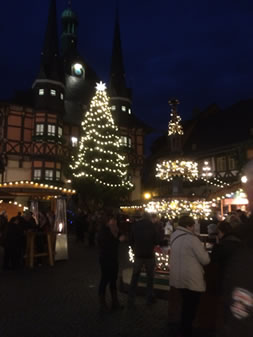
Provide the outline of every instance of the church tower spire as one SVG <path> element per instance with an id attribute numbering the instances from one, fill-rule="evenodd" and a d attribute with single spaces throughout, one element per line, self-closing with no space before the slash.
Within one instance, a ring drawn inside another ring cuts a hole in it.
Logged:
<path id="1" fill-rule="evenodd" d="M 63 69 L 61 59 L 59 53 L 57 23 L 56 0 L 51 0 L 49 11 L 48 20 L 44 40 L 43 48 L 41 53 L 41 57 L 40 70 L 39 74 L 33 85 L 34 98 L 34 102 L 35 108 L 49 110 L 59 112 L 64 112 L 64 105 L 63 101 L 64 97 L 64 80 Z"/>
<path id="2" fill-rule="evenodd" d="M 111 66 L 110 81 L 109 88 L 111 96 L 131 98 L 130 91 L 126 86 L 125 71 L 123 59 L 122 47 L 121 43 L 120 28 L 119 19 L 118 6 L 116 10 L 116 15 L 114 33 L 112 56 Z"/>
<path id="3" fill-rule="evenodd" d="M 62 24 L 61 45 L 61 51 L 64 57 L 65 57 L 76 51 L 77 47 L 77 37 L 78 19 L 75 13 L 73 12 L 72 7 L 72 1 L 68 0 L 68 8 L 63 11 L 61 18 Z"/>

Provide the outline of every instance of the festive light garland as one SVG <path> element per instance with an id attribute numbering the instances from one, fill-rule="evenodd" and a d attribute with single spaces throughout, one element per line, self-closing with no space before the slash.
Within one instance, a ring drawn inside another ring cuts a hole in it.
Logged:
<path id="1" fill-rule="evenodd" d="M 174 200 L 166 201 L 167 200 L 157 201 L 151 201 L 145 205 L 145 210 L 149 213 L 155 213 L 168 218 L 169 219 L 174 219 L 179 216 L 183 213 L 187 213 L 195 219 L 202 218 L 206 219 L 210 219 L 211 211 L 211 207 L 212 201 L 203 201 L 199 200 L 195 201 L 183 200 L 178 200 Z"/>
<path id="2" fill-rule="evenodd" d="M 17 202 L 18 201 L 9 201 L 8 204 L 12 204 L 18 207 L 23 209 L 23 211 L 28 210 L 28 207 L 23 205 L 22 204 Z M 7 203 L 3 201 L 5 200 L 0 200 L 0 204 L 5 204 Z"/>
<path id="3" fill-rule="evenodd" d="M 120 153 L 120 138 L 118 134 L 118 129 L 114 122 L 109 104 L 109 99 L 106 92 L 106 85 L 101 82 L 96 85 L 96 93 L 91 102 L 89 111 L 85 114 L 85 119 L 82 123 L 82 126 L 84 134 L 80 141 L 77 157 L 73 157 L 73 162 L 70 166 L 73 171 L 73 175 L 77 178 L 86 178 L 90 179 L 96 183 L 111 188 L 124 188 L 128 190 L 132 188 L 133 184 L 127 179 L 127 168 L 126 157 Z"/>
<path id="4" fill-rule="evenodd" d="M 156 166 L 156 170 L 157 172 L 156 177 L 162 179 L 160 180 L 165 180 L 169 181 L 178 176 L 188 180 L 192 182 L 194 180 L 198 178 L 198 163 L 196 162 L 183 160 L 181 161 L 177 160 L 173 161 L 171 160 L 167 160 L 169 161 L 163 161 L 162 163 L 158 163 Z"/>
<path id="5" fill-rule="evenodd" d="M 174 161 L 171 160 L 161 162 L 156 165 L 156 170 L 157 172 L 156 177 L 162 180 L 171 181 L 177 176 L 192 182 L 193 180 L 200 179 L 211 185 L 221 188 L 225 186 L 230 186 L 230 184 L 223 181 L 215 177 L 211 178 L 215 181 L 211 181 L 211 179 L 207 179 L 206 176 L 199 176 L 198 166 L 197 162 L 181 160 L 183 161 L 176 160 Z M 212 175 L 207 175 L 210 177 Z"/>
<path id="6" fill-rule="evenodd" d="M 0 188 L 12 188 L 21 187 L 47 189 L 61 191 L 61 193 L 68 194 L 74 194 L 77 192 L 74 190 L 62 187 L 52 185 L 30 181 L 16 181 L 14 182 L 5 182 L 1 184 L 0 183 Z"/>

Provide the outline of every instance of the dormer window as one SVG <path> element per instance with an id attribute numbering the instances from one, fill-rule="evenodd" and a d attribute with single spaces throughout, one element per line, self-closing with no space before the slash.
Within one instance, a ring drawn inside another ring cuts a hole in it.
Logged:
<path id="1" fill-rule="evenodd" d="M 56 96 L 56 90 L 52 89 L 50 91 L 51 96 Z"/>
<path id="2" fill-rule="evenodd" d="M 131 108 L 128 109 L 128 114 L 130 115 L 132 111 L 131 112 Z"/>
<path id="3" fill-rule="evenodd" d="M 112 105 L 111 110 L 114 111 L 116 110 L 116 106 L 114 105 Z"/>
<path id="4" fill-rule="evenodd" d="M 60 99 L 63 100 L 64 98 L 64 97 L 63 93 L 60 93 Z"/>
<path id="5" fill-rule="evenodd" d="M 44 95 L 44 89 L 39 89 L 39 95 L 42 96 Z"/>
<path id="6" fill-rule="evenodd" d="M 51 124 L 48 124 L 48 135 L 51 136 L 55 136 L 55 125 Z"/>
<path id="7" fill-rule="evenodd" d="M 126 111 L 126 106 L 121 106 L 121 110 L 124 111 Z"/>
<path id="8" fill-rule="evenodd" d="M 44 124 L 36 124 L 36 136 L 43 135 L 44 133 Z"/>

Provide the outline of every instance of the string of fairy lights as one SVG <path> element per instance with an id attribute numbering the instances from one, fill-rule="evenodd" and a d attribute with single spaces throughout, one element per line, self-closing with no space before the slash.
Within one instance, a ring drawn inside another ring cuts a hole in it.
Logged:
<path id="1" fill-rule="evenodd" d="M 155 261 L 156 269 L 160 271 L 167 272 L 168 272 L 169 268 L 169 257 L 168 253 L 155 251 Z M 128 253 L 129 261 L 132 263 L 134 263 L 135 259 L 135 255 L 131 246 L 129 246 L 128 249 Z"/>
<path id="2" fill-rule="evenodd" d="M 174 178 L 178 176 L 179 176 L 192 182 L 194 180 L 198 178 L 198 164 L 197 162 L 189 161 L 181 160 L 183 161 L 176 160 L 174 161 L 170 160 L 166 160 L 168 161 L 164 161 L 160 164 L 159 162 L 156 166 L 156 177 L 162 180 L 165 180 L 170 181 Z"/>
<path id="3" fill-rule="evenodd" d="M 175 200 L 170 200 L 152 201 L 148 202 L 145 206 L 145 211 L 149 213 L 154 213 L 160 215 L 158 216 L 163 216 L 169 219 L 174 219 L 180 216 L 181 214 L 186 213 L 196 219 L 202 218 L 208 220 L 212 220 L 211 216 L 212 210 L 211 211 L 212 202 L 210 201 L 197 200 L 193 201 L 185 200 L 173 199 Z"/>
<path id="4" fill-rule="evenodd" d="M 176 177 L 180 177 L 191 182 L 195 180 L 200 179 L 204 181 L 205 183 L 221 188 L 230 186 L 230 184 L 212 176 L 211 172 L 209 171 L 207 176 L 207 173 L 201 174 L 199 171 L 197 162 L 184 160 L 169 160 L 165 161 L 156 164 L 156 177 L 162 180 L 171 181 Z M 206 168 L 206 165 L 201 169 Z"/>
<path id="5" fill-rule="evenodd" d="M 73 172 L 74 177 L 79 178 L 87 178 L 106 187 L 115 188 L 121 188 L 123 187 L 128 190 L 132 188 L 133 184 L 127 179 L 127 169 L 128 165 L 126 161 L 126 157 L 120 153 L 120 138 L 118 134 L 118 128 L 114 122 L 109 104 L 109 99 L 106 92 L 106 85 L 101 82 L 96 85 L 96 93 L 91 102 L 89 111 L 86 113 L 84 121 L 82 122 L 83 134 L 80 141 L 78 155 L 72 158 L 73 162 L 70 166 Z"/>

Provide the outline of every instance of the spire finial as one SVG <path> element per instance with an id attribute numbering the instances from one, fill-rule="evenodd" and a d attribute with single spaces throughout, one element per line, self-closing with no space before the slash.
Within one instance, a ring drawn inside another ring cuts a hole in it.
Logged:
<path id="1" fill-rule="evenodd" d="M 72 7 L 72 0 L 68 0 L 68 5 L 71 9 Z"/>

